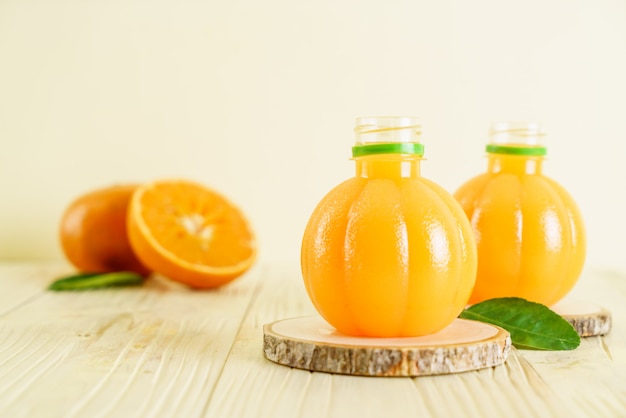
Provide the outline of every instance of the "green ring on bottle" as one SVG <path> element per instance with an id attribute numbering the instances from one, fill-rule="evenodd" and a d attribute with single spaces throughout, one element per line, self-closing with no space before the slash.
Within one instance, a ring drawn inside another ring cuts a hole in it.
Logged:
<path id="1" fill-rule="evenodd" d="M 420 143 L 375 143 L 377 144 L 356 145 L 352 147 L 352 157 L 358 157 L 377 154 L 415 154 L 421 156 L 424 154 L 424 146 Z"/>
<path id="2" fill-rule="evenodd" d="M 491 153 L 525 156 L 545 156 L 547 153 L 547 148 L 542 146 L 532 146 L 528 147 L 512 146 L 504 145 L 488 144 L 486 147 L 486 152 Z"/>

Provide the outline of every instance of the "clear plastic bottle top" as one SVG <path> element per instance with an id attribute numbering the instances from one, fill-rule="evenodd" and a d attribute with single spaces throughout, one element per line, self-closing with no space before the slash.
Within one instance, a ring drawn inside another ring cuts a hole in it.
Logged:
<path id="1" fill-rule="evenodd" d="M 355 129 L 356 137 L 356 142 L 352 149 L 352 153 L 353 157 L 358 157 L 376 154 L 408 154 L 422 156 L 424 151 L 424 146 L 420 143 L 421 129 L 421 124 L 417 118 L 413 117 L 395 117 L 361 117 L 356 119 L 356 125 Z"/>
<path id="2" fill-rule="evenodd" d="M 546 134 L 545 130 L 539 123 L 531 122 L 497 122 L 492 124 L 490 131 L 490 142 L 486 147 L 486 151 L 490 153 L 529 156 L 545 156 L 547 152 L 546 148 L 543 144 L 543 139 Z"/>

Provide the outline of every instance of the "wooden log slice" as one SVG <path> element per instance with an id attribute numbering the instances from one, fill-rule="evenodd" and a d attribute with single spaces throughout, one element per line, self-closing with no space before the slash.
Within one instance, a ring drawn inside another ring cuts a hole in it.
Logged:
<path id="1" fill-rule="evenodd" d="M 506 330 L 486 323 L 461 319 L 457 319 L 450 325 L 440 332 L 426 336 L 405 338 L 365 338 L 342 335 L 318 316 L 307 316 L 278 321 L 264 326 L 264 354 L 267 359 L 282 365 L 313 371 L 363 376 L 419 376 L 455 373 L 495 366 L 503 363 L 508 356 L 511 346 L 510 335 Z"/>
<path id="2" fill-rule="evenodd" d="M 576 300 L 568 300 L 567 299 L 559 302 L 550 308 L 560 315 L 570 323 L 576 330 L 581 337 L 598 336 L 608 334 L 611 328 L 612 322 L 611 313 L 606 309 L 597 305 Z"/>

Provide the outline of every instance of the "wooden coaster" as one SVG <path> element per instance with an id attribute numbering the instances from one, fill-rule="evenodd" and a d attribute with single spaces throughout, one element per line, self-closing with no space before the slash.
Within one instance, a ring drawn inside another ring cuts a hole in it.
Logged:
<path id="1" fill-rule="evenodd" d="M 571 323 L 581 337 L 605 335 L 609 333 L 612 324 L 610 311 L 607 310 L 597 305 L 575 300 L 562 300 L 550 308 Z"/>
<path id="2" fill-rule="evenodd" d="M 495 366 L 503 363 L 508 356 L 511 346 L 510 335 L 506 330 L 486 323 L 461 319 L 457 319 L 450 325 L 440 332 L 426 336 L 405 338 L 370 338 L 352 337 L 340 334 L 319 316 L 307 316 L 278 321 L 264 326 L 264 354 L 267 359 L 282 365 L 314 371 L 364 376 L 419 376 L 455 373 Z"/>

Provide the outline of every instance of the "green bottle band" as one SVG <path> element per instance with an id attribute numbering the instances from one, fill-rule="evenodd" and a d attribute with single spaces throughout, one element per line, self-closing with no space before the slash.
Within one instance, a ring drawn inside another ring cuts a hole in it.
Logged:
<path id="1" fill-rule="evenodd" d="M 377 144 L 356 145 L 352 147 L 352 157 L 358 157 L 377 154 L 416 154 L 423 157 L 424 149 L 423 144 L 417 143 L 375 143 Z"/>
<path id="2" fill-rule="evenodd" d="M 529 156 L 544 156 L 548 153 L 546 147 L 540 146 L 528 146 L 530 147 L 504 145 L 488 144 L 486 147 L 486 151 L 489 153 L 506 154 L 510 155 Z"/>

